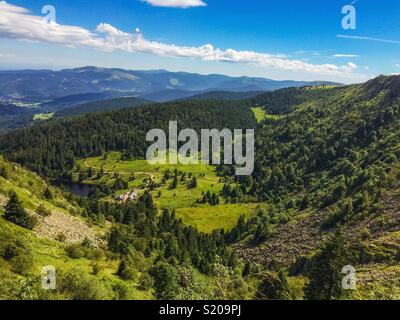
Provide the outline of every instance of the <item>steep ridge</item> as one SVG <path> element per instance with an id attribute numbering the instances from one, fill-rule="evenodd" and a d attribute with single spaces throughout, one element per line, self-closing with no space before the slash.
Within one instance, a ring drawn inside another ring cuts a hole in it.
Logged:
<path id="1" fill-rule="evenodd" d="M 244 258 L 264 264 L 274 260 L 289 266 L 303 256 L 312 256 L 328 236 L 340 227 L 350 245 L 357 246 L 361 253 L 360 264 L 382 263 L 391 264 L 399 260 L 400 236 L 400 203 L 399 199 L 400 189 L 398 181 L 400 174 L 400 77 L 380 77 L 362 85 L 325 90 L 335 90 L 327 95 L 328 99 L 303 102 L 301 96 L 295 104 L 282 103 L 284 117 L 277 120 L 266 119 L 260 126 L 255 179 L 252 194 L 274 204 L 274 209 L 269 214 L 275 217 L 271 223 L 273 231 L 265 242 L 256 247 L 242 243 L 236 246 L 239 254 Z"/>

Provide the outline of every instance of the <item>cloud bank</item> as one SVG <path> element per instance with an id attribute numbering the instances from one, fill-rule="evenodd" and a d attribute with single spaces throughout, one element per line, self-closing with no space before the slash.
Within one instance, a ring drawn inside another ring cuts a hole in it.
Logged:
<path id="1" fill-rule="evenodd" d="M 207 6 L 207 4 L 201 0 L 141 0 L 153 6 L 160 7 L 172 7 L 183 8 L 198 7 L 202 7 Z"/>
<path id="2" fill-rule="evenodd" d="M 357 67 L 353 62 L 342 65 L 330 64 L 313 64 L 306 61 L 289 59 L 284 56 L 250 51 L 241 51 L 233 49 L 223 50 L 215 47 L 211 44 L 205 44 L 198 47 L 188 46 L 181 46 L 148 40 L 143 35 L 139 29 L 132 33 L 124 32 L 106 23 L 99 24 L 94 32 L 78 26 L 70 26 L 53 23 L 48 23 L 39 16 L 34 16 L 24 8 L 0 2 L 0 37 L 54 44 L 70 47 L 89 47 L 99 50 L 111 52 L 118 51 L 133 53 L 146 53 L 160 56 L 177 57 L 219 62 L 251 64 L 262 67 L 293 71 L 300 71 L 315 74 L 348 77 L 352 75 Z"/>

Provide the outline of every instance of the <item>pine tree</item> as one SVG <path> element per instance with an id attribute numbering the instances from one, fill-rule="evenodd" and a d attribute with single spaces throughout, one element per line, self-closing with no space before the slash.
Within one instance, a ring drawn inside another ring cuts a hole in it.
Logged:
<path id="1" fill-rule="evenodd" d="M 285 275 L 282 270 L 277 272 L 273 271 L 265 271 L 262 275 L 262 281 L 259 286 L 256 294 L 256 298 L 260 300 L 292 300 L 292 295 L 290 291 L 289 286 Z"/>
<path id="2" fill-rule="evenodd" d="M 348 261 L 346 261 L 346 250 L 343 238 L 338 231 L 333 238 L 324 245 L 319 254 L 315 257 L 315 261 L 309 275 L 310 281 L 305 290 L 306 298 L 310 300 L 331 300 L 340 299 L 343 294 L 343 290 L 341 284 L 343 278 L 342 269 L 344 266 L 348 265 Z"/>
<path id="3" fill-rule="evenodd" d="M 196 189 L 198 186 L 198 182 L 196 177 L 192 177 L 194 178 L 189 182 L 189 188 L 192 189 Z"/>
<path id="4" fill-rule="evenodd" d="M 4 166 L 0 166 L 0 176 L 4 178 L 4 179 L 8 179 L 8 171 L 6 167 L 7 166 L 2 165 Z"/>
<path id="5" fill-rule="evenodd" d="M 28 215 L 28 214 L 23 207 L 21 202 L 18 197 L 16 193 L 12 193 L 8 203 L 7 204 L 5 210 L 4 218 L 9 221 L 14 223 L 22 227 L 32 230 L 37 223 L 37 219 Z"/>
<path id="6" fill-rule="evenodd" d="M 179 181 L 178 182 L 178 178 L 179 177 L 175 176 L 171 187 L 172 189 L 176 189 L 178 185 Z"/>
<path id="7" fill-rule="evenodd" d="M 245 277 L 249 275 L 251 271 L 251 266 L 250 262 L 247 261 L 245 264 L 245 265 L 242 272 L 242 276 Z"/>
<path id="8" fill-rule="evenodd" d="M 49 188 L 46 188 L 43 194 L 44 198 L 48 200 L 52 200 L 53 198 L 53 196 Z"/>
<path id="9" fill-rule="evenodd" d="M 178 291 L 179 287 L 179 277 L 175 268 L 168 263 L 160 262 L 150 270 L 150 275 L 154 278 L 155 282 L 155 289 L 157 298 L 163 300 L 170 300 L 174 299 Z"/>

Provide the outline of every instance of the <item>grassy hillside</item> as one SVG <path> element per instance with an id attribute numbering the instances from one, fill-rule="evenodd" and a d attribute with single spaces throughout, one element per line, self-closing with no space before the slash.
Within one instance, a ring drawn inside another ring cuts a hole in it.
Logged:
<path id="1" fill-rule="evenodd" d="M 214 230 L 221 229 L 228 231 L 233 228 L 242 214 L 250 218 L 258 204 L 226 204 L 222 199 L 219 205 L 212 206 L 198 203 L 208 191 L 219 195 L 222 191 L 224 184 L 218 175 L 214 166 L 206 165 L 151 165 L 145 160 L 121 160 L 121 153 L 115 152 L 102 157 L 89 158 L 78 161 L 78 168 L 93 171 L 93 177 L 82 181 L 85 183 L 112 187 L 116 179 L 116 174 L 128 182 L 128 188 L 119 190 L 102 199 L 111 201 L 116 195 L 126 193 L 138 187 L 140 195 L 147 190 L 146 183 L 150 179 L 158 185 L 151 192 L 157 207 L 161 210 L 165 208 L 176 211 L 177 217 L 182 219 L 184 223 L 194 226 L 200 231 L 210 233 Z M 172 173 L 176 170 L 187 175 L 186 178 L 178 183 L 177 188 L 171 189 L 172 179 L 162 182 L 166 170 Z M 198 184 L 196 188 L 190 188 L 188 184 L 194 176 Z M 97 175 L 102 169 L 104 174 L 99 179 Z"/>
<path id="2" fill-rule="evenodd" d="M 129 110 L 123 110 L 45 124 L 14 132 L 0 139 L 0 148 L 7 157 L 35 170 L 43 176 L 57 177 L 97 186 L 87 199 L 75 199 L 84 215 L 100 232 L 110 223 L 114 231 L 107 248 L 119 258 L 118 274 L 141 282 L 143 277 L 126 274 L 126 269 L 133 270 L 156 281 L 143 291 L 153 293 L 156 298 L 175 299 L 194 294 L 182 283 L 185 272 L 193 272 L 198 284 L 195 296 L 226 298 L 229 291 L 236 298 L 286 299 L 291 298 L 326 299 L 394 299 L 399 296 L 400 227 L 400 186 L 398 182 L 400 175 L 400 77 L 380 77 L 364 84 L 344 87 L 324 86 L 286 89 L 264 94 L 246 101 L 227 102 L 205 101 L 186 101 Z M 235 127 L 256 128 L 256 156 L 255 171 L 251 177 L 234 177 L 232 166 L 152 166 L 142 159 L 146 148 L 143 138 L 147 130 L 156 127 L 165 129 L 169 119 L 177 119 L 183 127 Z M 341 287 L 342 267 L 353 265 L 358 277 L 357 290 L 347 292 Z M 229 289 L 216 292 L 219 267 L 226 271 Z M 116 196 L 129 192 L 138 188 L 138 196 L 134 201 L 123 204 L 115 200 Z M 168 290 L 159 287 L 158 277 L 167 273 L 173 275 Z M 143 262 L 144 267 L 137 266 L 136 260 Z M 17 190 L 23 199 L 24 192 Z M 205 290 L 209 285 L 213 292 Z"/>
<path id="3" fill-rule="evenodd" d="M 94 222 L 86 213 L 91 204 L 71 196 L 50 185 L 36 174 L 26 170 L 15 164 L 7 162 L 0 158 L 0 277 L 0 299 L 48 299 L 119 300 L 132 299 L 137 300 L 154 299 L 156 294 L 160 295 L 159 291 L 153 289 L 154 281 L 150 275 L 152 268 L 157 267 L 159 259 L 157 245 L 150 254 L 146 250 L 146 240 L 136 232 L 130 235 L 124 227 L 112 222 Z M 190 278 L 190 282 L 180 284 L 179 290 L 173 292 L 176 299 L 219 299 L 232 297 L 251 298 L 254 288 L 249 284 L 236 289 L 227 290 L 228 286 L 233 286 L 236 280 L 241 278 L 239 269 L 221 282 L 220 275 L 195 269 L 187 261 L 175 270 L 183 282 Z M 38 223 L 33 230 L 28 230 L 6 220 L 3 213 L 11 192 L 17 193 L 23 207 L 29 215 L 37 218 Z M 57 276 L 57 289 L 48 291 L 41 287 L 42 268 L 48 266 L 55 267 Z M 136 164 L 121 162 L 120 175 L 131 175 L 131 168 L 147 170 L 145 175 L 159 175 L 159 170 L 150 170 L 143 161 Z M 128 241 L 125 237 L 129 237 L 129 250 L 122 255 L 119 241 L 116 248 L 111 245 L 112 234 L 119 234 L 120 241 Z M 215 173 L 208 166 L 198 171 L 205 175 L 204 182 L 216 180 Z M 108 160 L 108 166 L 116 167 L 120 154 L 110 154 Z M 87 159 L 81 163 L 86 165 L 99 163 L 100 159 Z M 230 272 L 220 261 L 218 272 Z M 220 247 L 221 259 L 225 259 L 224 247 Z M 109 177 L 105 174 L 103 183 L 107 184 Z M 178 199 L 173 206 L 182 207 Z M 199 235 L 204 243 L 207 243 L 204 236 Z M 158 241 L 156 236 L 151 236 L 151 240 Z M 195 229 L 187 229 L 190 235 Z M 168 197 L 163 200 L 168 203 Z M 236 221 L 231 221 L 232 227 Z"/>
<path id="4" fill-rule="evenodd" d="M 9 163 L 0 158 L 0 166 L 1 170 L 0 183 L 0 270 L 1 277 L 0 286 L 0 299 L 38 298 L 53 299 L 68 299 L 78 295 L 82 298 L 94 297 L 98 299 L 117 299 L 119 292 L 115 288 L 121 287 L 126 289 L 128 299 L 147 299 L 152 297 L 151 292 L 137 290 L 138 283 L 134 281 L 128 282 L 122 281 L 115 273 L 118 267 L 118 259 L 108 257 L 103 249 L 105 242 L 103 237 L 108 227 L 104 225 L 95 226 L 79 216 L 80 207 L 69 199 L 66 199 L 61 191 L 51 186 L 34 173 L 28 171 L 15 164 Z M 21 200 L 24 207 L 31 215 L 37 217 L 39 221 L 33 231 L 28 230 L 7 221 L 3 217 L 2 213 L 9 197 L 10 192 L 16 192 Z M 42 268 L 50 265 L 56 268 L 60 283 L 60 289 L 55 292 L 48 292 L 40 288 Z M 80 244 L 88 238 L 98 248 L 92 247 L 87 249 L 86 257 L 71 258 L 67 249 L 74 244 Z M 49 216 L 42 216 L 36 213 L 40 205 L 44 206 L 48 211 Z M 71 282 L 73 276 L 82 280 L 82 287 L 78 287 Z M 47 200 L 43 194 L 48 187 L 53 197 Z M 92 274 L 95 264 L 99 270 L 98 274 Z"/>

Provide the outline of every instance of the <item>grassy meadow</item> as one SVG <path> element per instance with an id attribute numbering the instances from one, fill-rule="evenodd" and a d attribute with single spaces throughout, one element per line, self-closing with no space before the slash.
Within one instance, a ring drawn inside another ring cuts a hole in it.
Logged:
<path id="1" fill-rule="evenodd" d="M 197 227 L 200 231 L 207 232 L 211 232 L 216 229 L 222 229 L 229 230 L 235 226 L 240 215 L 244 214 L 247 218 L 251 216 L 256 208 L 258 204 L 229 204 L 223 203 L 222 199 L 220 205 L 213 206 L 198 203 L 204 194 L 208 192 L 218 194 L 222 191 L 224 184 L 218 176 L 214 166 L 202 164 L 198 165 L 184 165 L 180 164 L 152 165 L 145 160 L 121 160 L 121 153 L 111 153 L 104 157 L 98 157 L 83 159 L 79 161 L 79 166 L 83 169 L 87 169 L 92 168 L 93 172 L 98 172 L 103 168 L 104 176 L 99 179 L 96 177 L 83 182 L 93 184 L 105 184 L 111 186 L 114 182 L 116 173 L 123 177 L 128 178 L 134 176 L 135 180 L 128 182 L 129 188 L 126 190 L 119 190 L 118 195 L 138 187 L 139 194 L 145 192 L 145 184 L 148 179 L 153 179 L 156 183 L 160 183 L 164 175 L 165 171 L 170 170 L 171 174 L 175 169 L 197 178 L 198 184 L 197 188 L 188 188 L 189 177 L 179 183 L 176 189 L 171 189 L 172 179 L 168 181 L 152 191 L 152 195 L 157 207 L 161 210 L 165 208 L 176 210 L 177 217 L 182 219 L 184 223 Z M 108 197 L 107 200 L 112 200 L 112 197 Z"/>

